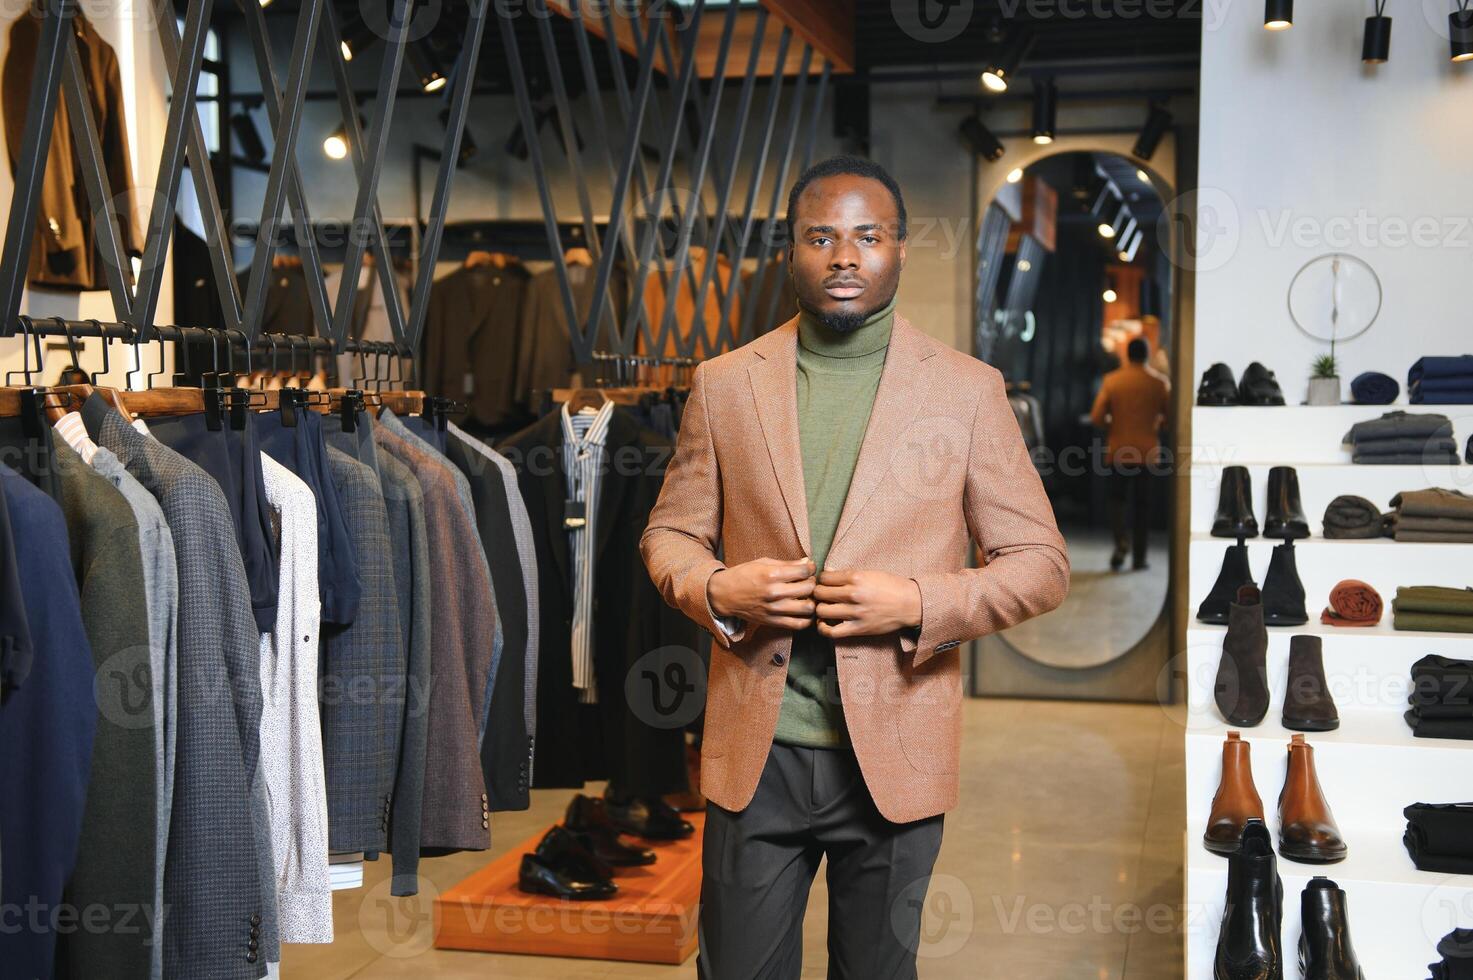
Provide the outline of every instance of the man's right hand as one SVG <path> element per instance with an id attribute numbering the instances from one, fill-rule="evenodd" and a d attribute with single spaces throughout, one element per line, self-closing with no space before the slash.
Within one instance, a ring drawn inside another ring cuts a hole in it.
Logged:
<path id="1" fill-rule="evenodd" d="M 709 578 L 707 587 L 708 599 L 712 609 L 718 616 L 739 618 L 750 624 L 763 624 L 796 631 L 809 627 L 814 622 L 815 604 L 812 594 L 816 581 L 816 565 L 809 559 L 785 561 L 764 557 L 719 570 Z"/>

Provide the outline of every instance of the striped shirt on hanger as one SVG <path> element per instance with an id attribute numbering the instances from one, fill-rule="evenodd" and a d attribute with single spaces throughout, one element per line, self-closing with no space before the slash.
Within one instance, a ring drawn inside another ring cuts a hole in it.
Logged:
<path id="1" fill-rule="evenodd" d="M 573 617 L 570 649 L 574 687 L 578 690 L 580 703 L 597 704 L 592 643 L 594 568 L 596 533 L 596 518 L 606 467 L 605 443 L 614 407 L 613 401 L 606 401 L 597 411 L 583 410 L 572 416 L 564 403 L 561 412 L 563 445 L 562 455 L 569 502 L 582 505 L 581 521 L 574 515 L 564 514 L 572 569 Z"/>

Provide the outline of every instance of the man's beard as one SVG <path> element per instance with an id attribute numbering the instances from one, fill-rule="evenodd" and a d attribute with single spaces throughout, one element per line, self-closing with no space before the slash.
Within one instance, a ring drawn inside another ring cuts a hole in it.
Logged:
<path id="1" fill-rule="evenodd" d="M 860 328 L 867 320 L 890 304 L 892 297 L 885 300 L 865 312 L 837 311 L 819 313 L 816 317 L 827 329 L 839 334 L 849 334 Z"/>

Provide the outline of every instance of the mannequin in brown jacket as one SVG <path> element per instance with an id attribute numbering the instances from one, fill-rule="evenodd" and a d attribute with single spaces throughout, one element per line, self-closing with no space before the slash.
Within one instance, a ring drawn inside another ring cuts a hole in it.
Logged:
<path id="1" fill-rule="evenodd" d="M 819 164 L 800 177 L 789 199 L 790 261 L 801 313 L 760 339 L 698 367 L 680 428 L 677 450 L 640 544 L 645 563 L 664 598 L 714 635 L 707 689 L 701 787 L 709 802 L 705 827 L 699 973 L 710 978 L 797 977 L 801 966 L 802 910 L 821 856 L 828 858 L 830 976 L 914 977 L 921 907 L 941 838 L 941 814 L 957 804 L 962 712 L 961 644 L 1052 609 L 1062 601 L 1069 581 L 1066 548 L 995 369 L 926 336 L 893 310 L 905 253 L 905 210 L 894 179 L 870 161 L 842 156 Z M 800 665 L 828 681 L 795 691 L 792 675 Z M 966 567 L 972 543 L 983 557 L 982 568 Z"/>

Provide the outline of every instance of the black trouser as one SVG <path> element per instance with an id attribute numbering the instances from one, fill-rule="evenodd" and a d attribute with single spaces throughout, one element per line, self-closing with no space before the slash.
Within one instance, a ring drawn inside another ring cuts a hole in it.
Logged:
<path id="1" fill-rule="evenodd" d="M 752 802 L 736 814 L 709 802 L 704 833 L 698 974 L 704 980 L 796 980 L 801 972 L 804 915 L 810 887 L 821 858 L 826 856 L 829 898 L 828 977 L 878 979 L 915 978 L 922 908 L 942 834 L 941 815 L 901 825 L 886 820 L 876 809 L 851 750 L 806 748 L 774 743 Z"/>
<path id="2" fill-rule="evenodd" d="M 1150 511 L 1150 473 L 1142 466 L 1136 465 L 1113 470 L 1108 475 L 1108 505 L 1116 552 L 1122 555 L 1133 546 L 1133 562 L 1137 567 L 1146 564 Z M 1127 497 L 1134 495 L 1130 529 L 1133 534 L 1127 534 Z"/>

